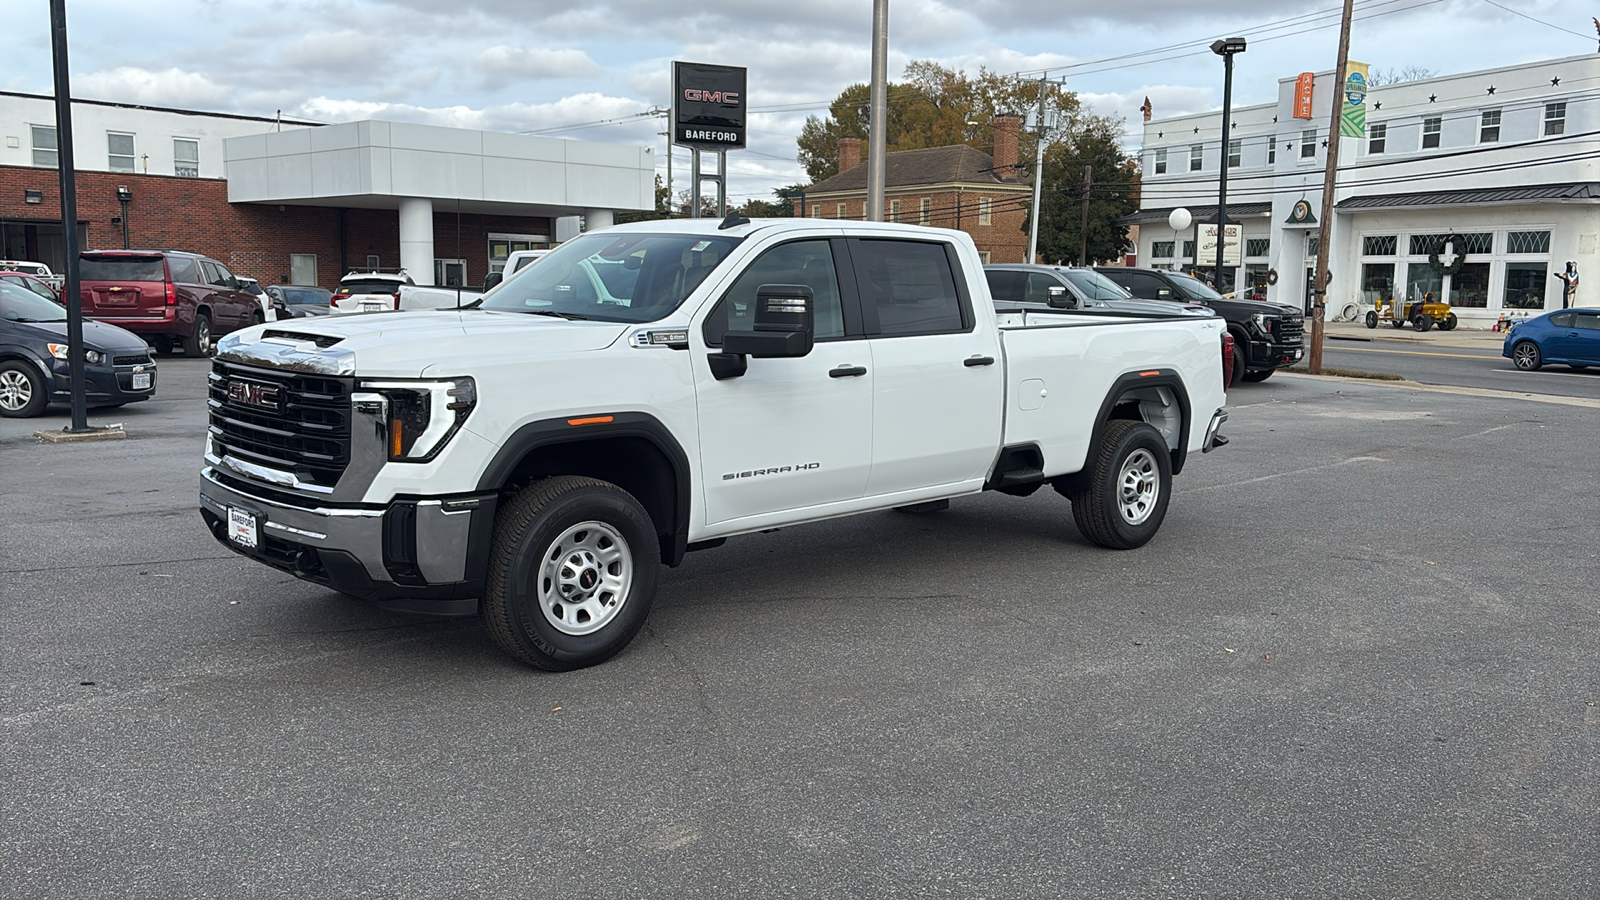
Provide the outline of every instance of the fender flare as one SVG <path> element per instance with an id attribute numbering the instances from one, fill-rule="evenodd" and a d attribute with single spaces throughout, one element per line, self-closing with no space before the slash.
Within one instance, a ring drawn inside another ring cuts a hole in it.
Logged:
<path id="1" fill-rule="evenodd" d="M 1164 367 L 1124 373 L 1113 382 L 1102 402 L 1091 436 L 1089 447 L 1091 453 L 1099 446 L 1110 414 L 1121 398 L 1131 390 L 1155 387 L 1169 387 L 1174 394 L 1180 411 L 1180 435 L 1177 447 L 1169 447 L 1172 474 L 1180 474 L 1186 460 L 1188 439 L 1193 423 L 1193 414 L 1188 392 L 1180 374 L 1174 369 Z"/>

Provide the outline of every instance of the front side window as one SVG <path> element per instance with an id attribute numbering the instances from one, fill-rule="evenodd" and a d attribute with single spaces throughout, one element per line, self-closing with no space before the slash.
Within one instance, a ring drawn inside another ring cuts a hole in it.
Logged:
<path id="1" fill-rule="evenodd" d="M 173 142 L 174 150 L 174 174 L 179 177 L 199 177 L 199 149 L 197 140 L 175 138 Z"/>
<path id="2" fill-rule="evenodd" d="M 1368 154 L 1373 155 L 1380 155 L 1386 152 L 1387 124 L 1374 124 L 1369 127 L 1369 133 Z"/>
<path id="3" fill-rule="evenodd" d="M 1548 103 L 1545 106 L 1543 125 L 1543 134 L 1547 136 L 1564 135 L 1567 105 L 1565 101 Z"/>
<path id="4" fill-rule="evenodd" d="M 1440 146 L 1442 126 L 1442 117 L 1429 117 L 1423 119 L 1422 138 L 1422 149 L 1438 148 Z"/>
<path id="5" fill-rule="evenodd" d="M 1154 162 L 1154 174 L 1166 174 L 1167 170 L 1167 149 L 1159 149 L 1155 151 Z"/>
<path id="6" fill-rule="evenodd" d="M 1242 159 L 1242 140 L 1230 140 L 1228 145 L 1227 154 L 1227 166 L 1231 168 L 1240 166 Z"/>
<path id="7" fill-rule="evenodd" d="M 1307 129 L 1302 132 L 1301 140 L 1300 155 L 1300 159 L 1314 159 L 1315 157 L 1317 138 L 1317 133 L 1316 129 Z"/>
<path id="8" fill-rule="evenodd" d="M 1479 142 L 1484 143 L 1498 142 L 1500 134 L 1501 116 L 1501 110 L 1484 110 L 1481 115 Z"/>
<path id="9" fill-rule="evenodd" d="M 561 318 L 621 322 L 652 322 L 671 314 L 726 258 L 739 241 L 732 237 L 678 234 L 617 234 L 605 230 L 584 234 L 553 249 L 536 264 L 520 270 L 479 303 L 482 310 L 547 315 Z"/>
<path id="10" fill-rule="evenodd" d="M 1132 295 L 1115 282 L 1094 270 L 1084 268 L 1062 269 L 1063 276 L 1083 294 L 1093 300 L 1129 299 Z"/>
<path id="11" fill-rule="evenodd" d="M 938 243 L 868 239 L 852 244 L 852 261 L 856 267 L 858 285 L 864 314 L 877 318 L 875 333 L 886 337 L 961 332 L 966 326 L 945 245 Z"/>
<path id="12" fill-rule="evenodd" d="M 51 126 L 36 126 L 31 126 L 32 148 L 32 161 L 34 166 L 54 168 L 58 168 L 58 149 L 56 129 Z"/>
<path id="13" fill-rule="evenodd" d="M 1189 171 L 1200 171 L 1203 163 L 1203 146 L 1198 144 L 1190 146 Z"/>
<path id="14" fill-rule="evenodd" d="M 812 288 L 815 340 L 839 339 L 845 335 L 839 286 L 830 246 L 826 240 L 802 240 L 779 245 L 765 252 L 743 272 L 718 302 L 703 324 L 702 333 L 708 346 L 721 346 L 723 337 L 728 330 L 752 330 L 757 290 L 764 284 L 802 284 Z"/>
<path id="15" fill-rule="evenodd" d="M 110 171 L 131 173 L 135 171 L 135 140 L 134 135 L 130 134 L 112 132 L 107 134 L 108 140 L 108 159 Z"/>

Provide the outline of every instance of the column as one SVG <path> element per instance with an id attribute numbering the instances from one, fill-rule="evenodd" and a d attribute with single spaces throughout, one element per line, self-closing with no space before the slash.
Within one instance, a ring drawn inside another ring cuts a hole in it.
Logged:
<path id="1" fill-rule="evenodd" d="M 434 250 L 433 205 L 430 199 L 401 198 L 398 217 L 401 265 L 416 285 L 434 285 Z"/>
<path id="2" fill-rule="evenodd" d="M 614 222 L 614 214 L 612 209 L 585 209 L 585 231 L 593 231 L 597 229 L 612 226 Z"/>

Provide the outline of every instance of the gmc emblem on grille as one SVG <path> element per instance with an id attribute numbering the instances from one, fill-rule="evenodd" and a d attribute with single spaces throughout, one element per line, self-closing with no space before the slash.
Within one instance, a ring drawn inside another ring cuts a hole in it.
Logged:
<path id="1" fill-rule="evenodd" d="M 264 408 L 276 411 L 280 405 L 280 391 L 277 387 L 241 381 L 230 381 L 227 386 L 227 396 L 231 402 Z"/>

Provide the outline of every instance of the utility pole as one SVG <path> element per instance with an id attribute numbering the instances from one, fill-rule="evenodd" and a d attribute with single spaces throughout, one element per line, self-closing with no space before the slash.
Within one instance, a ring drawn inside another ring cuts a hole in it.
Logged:
<path id="1" fill-rule="evenodd" d="M 1080 246 L 1079 265 L 1084 266 L 1091 265 L 1087 255 L 1090 194 L 1092 183 L 1092 165 L 1085 164 L 1083 175 L 1081 218 L 1080 229 Z"/>
<path id="2" fill-rule="evenodd" d="M 71 419 L 70 427 L 64 430 L 70 433 L 89 432 L 86 417 L 86 381 L 80 284 L 80 271 L 73 135 L 65 0 L 51 0 L 50 7 L 61 213 L 65 259 L 65 278 L 62 291 L 68 315 L 67 326 Z"/>
<path id="3" fill-rule="evenodd" d="M 1335 187 L 1340 144 L 1341 104 L 1348 67 L 1348 51 L 1352 19 L 1353 0 L 1344 0 L 1334 89 L 1332 93 L 1329 117 L 1328 147 L 1322 197 L 1322 215 L 1318 231 L 1318 251 L 1314 277 L 1312 339 L 1307 368 L 1310 374 L 1321 374 L 1326 296 L 1331 274 L 1328 268 Z"/>
<path id="4" fill-rule="evenodd" d="M 1047 77 L 1048 73 L 1044 73 L 1040 79 L 1036 128 L 1036 154 L 1032 203 L 1032 212 L 1029 235 L 1028 254 L 1025 263 L 1033 264 L 1037 258 L 1037 245 L 1040 216 L 1040 200 L 1042 177 L 1042 170 L 1045 142 L 1045 106 Z"/>
<path id="5" fill-rule="evenodd" d="M 869 97 L 870 111 L 866 207 L 864 221 L 881 223 L 884 219 L 887 130 L 887 58 L 888 0 L 873 0 L 873 28 L 870 93 Z"/>

